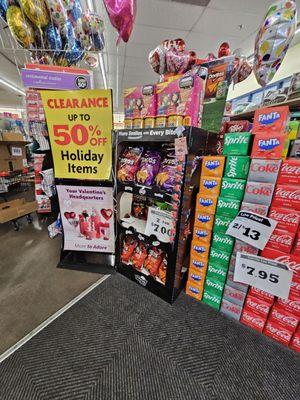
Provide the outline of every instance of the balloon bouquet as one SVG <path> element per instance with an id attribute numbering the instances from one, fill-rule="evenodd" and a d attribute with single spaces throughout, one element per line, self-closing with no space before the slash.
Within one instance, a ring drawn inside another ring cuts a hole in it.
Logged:
<path id="1" fill-rule="evenodd" d="M 83 58 L 89 65 L 88 51 L 98 52 L 103 50 L 105 45 L 103 33 L 104 27 L 103 20 L 95 13 L 88 10 L 83 11 L 80 0 L 0 0 L 0 16 L 7 24 L 13 37 L 14 37 L 21 47 L 30 51 L 32 62 L 65 66 L 77 65 Z"/>

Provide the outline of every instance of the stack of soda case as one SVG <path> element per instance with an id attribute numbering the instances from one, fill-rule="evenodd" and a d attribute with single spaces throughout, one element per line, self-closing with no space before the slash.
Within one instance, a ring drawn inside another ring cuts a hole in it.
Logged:
<path id="1" fill-rule="evenodd" d="M 204 284 L 208 266 L 208 259 L 212 234 L 212 230 L 217 203 L 221 185 L 221 181 L 223 173 L 225 158 L 222 156 L 207 156 L 203 157 L 199 187 L 199 192 L 196 199 L 196 208 L 195 213 L 193 235 L 191 247 L 189 270 L 188 279 L 186 287 L 186 293 L 191 296 L 199 300 L 203 298 Z M 218 281 L 214 284 L 218 289 Z"/>
<path id="2" fill-rule="evenodd" d="M 172 206 L 174 221 L 174 230 L 171 243 L 164 243 L 158 240 L 154 234 L 150 237 L 138 231 L 136 225 L 124 226 L 118 214 L 117 216 L 116 229 L 117 233 L 116 258 L 117 270 L 130 279 L 144 286 L 150 291 L 171 303 L 176 299 L 186 279 L 186 272 L 188 265 L 184 265 L 187 258 L 187 252 L 190 242 L 190 221 L 192 213 L 191 206 L 195 192 L 195 187 L 198 183 L 199 177 L 195 176 L 200 170 L 196 168 L 198 159 L 205 154 L 213 154 L 220 145 L 218 135 L 198 128 L 186 127 L 174 128 L 143 129 L 135 130 L 120 130 L 115 132 L 116 164 L 116 176 L 118 171 L 118 160 L 124 149 L 130 145 L 134 146 L 153 147 L 158 148 L 165 143 L 174 145 L 175 139 L 182 135 L 186 137 L 188 153 L 184 161 L 178 164 L 176 183 L 172 192 L 165 192 L 154 185 L 150 186 L 143 185 L 136 182 L 120 182 L 117 178 L 116 187 L 117 210 L 121 210 L 118 203 L 123 193 L 128 193 L 145 197 L 149 200 L 169 202 Z M 165 266 L 164 281 L 144 272 L 136 268 L 130 262 L 125 264 L 122 260 L 122 250 L 123 238 L 129 234 L 137 244 L 143 243 L 147 249 L 154 246 L 164 252 Z"/>

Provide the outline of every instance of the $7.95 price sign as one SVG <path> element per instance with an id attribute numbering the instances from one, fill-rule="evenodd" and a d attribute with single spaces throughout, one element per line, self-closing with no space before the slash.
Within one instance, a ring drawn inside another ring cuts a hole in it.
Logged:
<path id="1" fill-rule="evenodd" d="M 267 292 L 273 295 L 286 299 L 288 298 L 293 274 L 285 265 L 272 260 L 266 259 L 262 257 L 242 253 L 238 252 L 237 255 L 234 273 L 234 281 L 245 283 Z"/>
<path id="2" fill-rule="evenodd" d="M 156 236 L 158 240 L 162 242 L 169 243 L 171 239 L 171 233 L 173 225 L 173 218 L 170 212 L 166 211 L 160 210 L 154 207 L 148 207 L 148 214 L 145 232 L 145 235 L 149 236 L 154 235 Z"/>

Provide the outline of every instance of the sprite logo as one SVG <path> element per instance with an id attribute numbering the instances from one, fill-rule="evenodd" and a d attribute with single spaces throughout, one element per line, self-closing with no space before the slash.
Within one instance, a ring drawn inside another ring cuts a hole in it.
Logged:
<path id="1" fill-rule="evenodd" d="M 233 136 L 237 136 L 235 137 L 233 137 L 225 134 L 225 144 L 228 145 L 244 144 L 248 144 L 248 140 L 249 140 L 248 136 L 244 136 L 236 134 Z"/>
<path id="2" fill-rule="evenodd" d="M 233 201 L 224 201 L 220 198 L 219 197 L 218 206 L 219 207 L 220 207 L 228 209 L 232 209 L 239 210 L 239 203 L 237 203 Z"/>
<path id="3" fill-rule="evenodd" d="M 215 295 L 212 294 L 208 292 L 204 292 L 204 298 L 214 303 L 218 304 L 220 303 L 220 299 Z"/>
<path id="4" fill-rule="evenodd" d="M 209 279 L 206 280 L 206 285 L 211 288 L 221 291 L 223 290 L 223 285 L 217 282 L 213 281 Z"/>

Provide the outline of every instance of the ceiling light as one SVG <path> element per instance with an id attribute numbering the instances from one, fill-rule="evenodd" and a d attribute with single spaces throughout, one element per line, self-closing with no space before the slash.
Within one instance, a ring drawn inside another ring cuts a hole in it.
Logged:
<path id="1" fill-rule="evenodd" d="M 25 92 L 14 85 L 1 78 L 0 79 L 0 84 L 1 84 L 20 94 L 24 96 L 25 96 Z"/>

